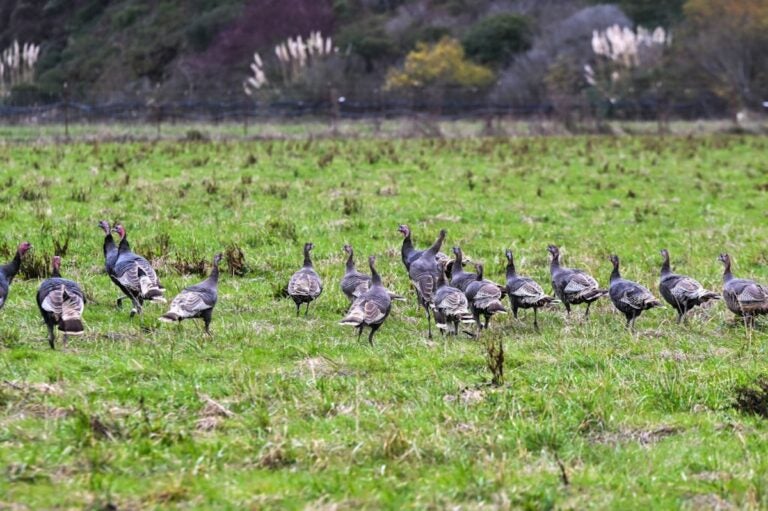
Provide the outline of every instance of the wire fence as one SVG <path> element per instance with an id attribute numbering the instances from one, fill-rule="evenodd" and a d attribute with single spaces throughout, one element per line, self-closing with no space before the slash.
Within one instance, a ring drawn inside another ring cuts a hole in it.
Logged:
<path id="1" fill-rule="evenodd" d="M 184 101 L 160 103 L 142 102 L 121 102 L 94 104 L 71 101 L 62 101 L 26 106 L 0 104 L 0 134 L 4 140 L 115 138 L 183 137 L 194 131 L 195 125 L 222 126 L 216 137 L 271 136 L 262 128 L 270 123 L 283 124 L 320 124 L 333 130 L 327 133 L 345 135 L 336 131 L 336 126 L 353 121 L 372 121 L 378 134 L 379 125 L 393 119 L 427 119 L 431 122 L 474 121 L 490 127 L 501 119 L 518 121 L 591 122 L 598 120 L 655 121 L 662 120 L 721 119 L 727 116 L 727 109 L 717 99 L 703 98 L 686 103 L 664 104 L 653 101 L 628 101 L 612 103 L 575 103 L 565 107 L 548 103 L 524 105 L 482 102 L 377 101 L 373 102 L 349 101 L 339 97 L 339 101 L 280 101 L 268 103 L 241 101 Z"/>

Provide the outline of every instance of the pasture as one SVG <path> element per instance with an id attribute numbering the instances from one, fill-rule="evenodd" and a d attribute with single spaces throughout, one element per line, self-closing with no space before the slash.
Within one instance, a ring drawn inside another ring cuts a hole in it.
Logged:
<path id="1" fill-rule="evenodd" d="M 569 137 L 505 139 L 200 142 L 0 146 L 0 259 L 7 262 L 22 239 L 33 245 L 0 316 L 0 509 L 264 508 L 356 509 L 363 508 L 696 508 L 768 506 L 768 430 L 764 419 L 734 409 L 736 387 L 751 384 L 766 371 L 768 336 L 762 322 L 750 337 L 720 301 L 690 314 L 688 325 L 678 326 L 671 307 L 645 312 L 632 336 L 607 298 L 594 303 L 589 323 L 582 320 L 583 306 L 567 319 L 562 306 L 539 311 L 540 333 L 533 330 L 531 313 L 495 317 L 482 339 L 435 337 L 430 340 L 400 259 L 399 223 L 410 225 L 417 248 L 429 246 L 443 227 L 448 233 L 444 251 L 457 244 L 475 261 L 483 261 L 487 277 L 504 283 L 504 248 L 513 248 L 519 272 L 534 277 L 550 292 L 547 244 L 560 244 L 565 265 L 586 269 L 607 286 L 612 252 L 622 257 L 622 274 L 657 291 L 661 247 L 670 249 L 673 269 L 694 276 L 710 289 L 722 290 L 719 252 L 730 252 L 736 274 L 767 283 L 768 139 L 722 135 L 701 137 Z M 211 339 L 202 335 L 201 323 L 159 324 L 164 307 L 147 303 L 143 317 L 128 319 L 128 306 L 114 307 L 118 291 L 104 273 L 102 219 L 125 224 L 134 251 L 154 262 L 170 299 L 183 287 L 203 280 L 215 252 L 225 252 Z M 337 284 L 344 272 L 343 243 L 353 244 L 359 270 L 372 253 L 386 285 L 409 299 L 396 303 L 372 347 L 338 324 L 348 305 Z M 33 297 L 55 251 L 63 256 L 62 274 L 81 283 L 89 300 L 85 313 L 86 335 L 52 352 Z M 326 288 L 304 320 L 282 292 L 291 274 L 301 266 L 303 242 L 314 241 L 313 260 Z M 501 342 L 505 351 L 503 385 L 491 386 L 485 346 Z"/>

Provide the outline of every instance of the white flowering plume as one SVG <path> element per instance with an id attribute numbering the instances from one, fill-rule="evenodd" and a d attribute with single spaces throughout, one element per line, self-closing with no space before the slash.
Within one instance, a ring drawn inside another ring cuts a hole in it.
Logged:
<path id="1" fill-rule="evenodd" d="M 256 91 L 260 89 L 268 83 L 264 69 L 263 62 L 258 52 L 256 52 L 250 67 L 252 71 L 253 75 L 248 78 L 243 84 L 245 93 L 250 96 Z"/>
<path id="2" fill-rule="evenodd" d="M 603 56 L 627 68 L 642 66 L 648 58 L 662 49 L 671 42 L 671 35 L 662 27 L 658 27 L 652 32 L 645 28 L 639 26 L 636 31 L 618 25 L 614 25 L 603 31 L 593 31 L 592 42 L 592 49 L 596 55 Z"/>
<path id="3" fill-rule="evenodd" d="M 315 31 L 310 33 L 306 40 L 300 35 L 293 38 L 288 38 L 275 46 L 274 51 L 278 61 L 284 83 L 292 83 L 300 77 L 304 70 L 315 62 L 335 54 L 339 51 L 333 44 L 332 37 L 324 37 L 320 31 Z M 254 58 L 250 66 L 253 74 L 243 83 L 246 94 L 250 95 L 268 84 L 264 63 L 259 54 L 255 53 Z"/>
<path id="4" fill-rule="evenodd" d="M 25 43 L 21 45 L 15 40 L 10 46 L 0 53 L 0 96 L 7 96 L 14 86 L 25 83 L 30 83 L 34 81 L 34 71 L 39 58 L 40 50 L 40 46 L 32 43 Z"/>

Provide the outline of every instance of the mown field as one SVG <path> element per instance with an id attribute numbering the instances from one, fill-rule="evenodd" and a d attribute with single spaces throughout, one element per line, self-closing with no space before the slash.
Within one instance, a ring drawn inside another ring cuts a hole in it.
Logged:
<path id="1" fill-rule="evenodd" d="M 505 247 L 513 247 L 520 271 L 535 277 L 549 290 L 547 243 L 561 244 L 566 265 L 586 268 L 607 285 L 611 252 L 621 255 L 624 275 L 656 290 L 661 248 L 669 248 L 675 268 L 720 291 L 722 268 L 715 258 L 723 250 L 732 254 L 735 274 L 768 281 L 765 250 L 768 214 L 768 139 L 755 137 L 720 136 L 695 138 L 550 138 L 383 141 L 300 141 L 229 143 L 161 143 L 0 146 L 0 259 L 8 260 L 22 239 L 34 246 L 0 316 L 0 509 L 270 508 L 353 509 L 366 508 L 692 508 L 768 507 L 768 429 L 764 419 L 734 408 L 736 388 L 751 384 L 766 371 L 768 336 L 761 325 L 750 337 L 720 302 L 697 312 L 680 328 L 670 307 L 643 314 L 633 337 L 607 299 L 597 303 L 589 323 L 581 320 L 582 306 L 567 320 L 561 307 L 540 312 L 541 332 L 532 330 L 532 315 L 497 317 L 483 340 L 436 337 L 430 342 L 400 261 L 398 223 L 410 224 L 417 247 L 429 245 L 441 227 L 448 230 L 447 247 L 459 245 L 497 281 L 503 281 Z M 101 219 L 125 223 L 134 250 L 154 261 L 169 295 L 202 279 L 215 252 L 227 252 L 211 339 L 203 337 L 200 323 L 160 324 L 161 305 L 149 304 L 140 319 L 114 307 L 118 291 L 103 272 Z M 355 246 L 359 267 L 374 253 L 387 286 L 408 296 L 408 303 L 396 303 L 374 346 L 355 341 L 355 330 L 337 325 L 347 306 L 337 284 L 343 273 L 343 243 Z M 63 274 L 80 282 L 90 300 L 85 313 L 86 335 L 52 352 L 33 297 L 54 250 L 63 256 Z M 315 265 L 326 286 L 307 319 L 294 317 L 294 305 L 281 294 L 292 272 L 300 267 L 305 241 L 315 242 Z M 505 382 L 493 387 L 486 361 L 486 342 L 503 341 Z"/>

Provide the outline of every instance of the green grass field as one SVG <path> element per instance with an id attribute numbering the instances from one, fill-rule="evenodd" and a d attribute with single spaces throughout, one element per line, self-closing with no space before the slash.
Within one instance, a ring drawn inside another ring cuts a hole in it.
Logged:
<path id="1" fill-rule="evenodd" d="M 765 250 L 768 214 L 767 138 L 718 136 L 697 138 L 572 138 L 216 143 L 173 143 L 3 146 L 0 150 L 0 260 L 8 260 L 22 239 L 34 246 L 0 316 L 0 508 L 18 509 L 269 508 L 351 509 L 368 508 L 617 508 L 763 508 L 768 506 L 768 431 L 764 419 L 734 409 L 735 388 L 755 381 L 766 370 L 768 335 L 760 326 L 750 338 L 721 302 L 697 311 L 680 328 L 670 307 L 643 314 L 632 337 L 608 300 L 598 302 L 588 323 L 560 308 L 540 312 L 541 333 L 532 330 L 532 315 L 496 317 L 484 340 L 426 337 L 426 321 L 416 305 L 400 260 L 398 223 L 410 224 L 417 247 L 426 247 L 443 227 L 449 232 L 445 248 L 458 244 L 496 280 L 503 282 L 504 248 L 513 247 L 520 272 L 536 277 L 549 291 L 547 243 L 561 244 L 565 265 L 586 268 L 607 285 L 611 252 L 622 256 L 623 275 L 656 290 L 662 247 L 671 251 L 673 267 L 720 291 L 722 267 L 715 259 L 722 250 L 732 254 L 735 274 L 768 282 Z M 101 218 L 126 224 L 133 249 L 156 263 L 168 295 L 202 279 L 216 251 L 244 252 L 243 276 L 223 275 L 210 339 L 203 337 L 201 323 L 159 324 L 160 306 L 149 303 L 140 319 L 114 307 L 118 291 L 103 272 Z M 408 296 L 409 302 L 395 304 L 373 347 L 355 340 L 355 330 L 336 325 L 348 305 L 339 288 L 345 242 L 354 245 L 359 267 L 374 253 L 387 286 Z M 63 253 L 63 274 L 80 282 L 91 300 L 85 311 L 86 335 L 52 352 L 33 297 L 54 250 Z M 315 265 L 326 287 L 307 319 L 294 317 L 294 303 L 280 295 L 292 272 L 300 268 L 304 241 L 315 242 Z M 490 387 L 485 342 L 503 341 L 505 383 Z"/>

